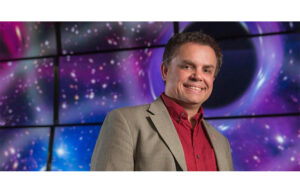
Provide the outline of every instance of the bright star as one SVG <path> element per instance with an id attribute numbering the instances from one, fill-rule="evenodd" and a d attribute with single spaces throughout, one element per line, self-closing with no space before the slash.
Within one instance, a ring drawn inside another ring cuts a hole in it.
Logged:
<path id="1" fill-rule="evenodd" d="M 63 156 L 65 152 L 62 148 L 58 148 L 60 149 L 56 149 L 58 150 L 56 151 L 59 156 Z"/>
<path id="2" fill-rule="evenodd" d="M 284 138 L 282 136 L 278 135 L 276 138 L 276 139 L 279 143 L 283 143 L 284 142 Z"/>

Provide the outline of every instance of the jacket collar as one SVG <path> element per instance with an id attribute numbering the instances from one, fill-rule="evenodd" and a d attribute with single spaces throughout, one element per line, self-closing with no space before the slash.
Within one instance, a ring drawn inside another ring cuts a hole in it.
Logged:
<path id="1" fill-rule="evenodd" d="M 203 126 L 205 127 L 202 127 L 206 130 L 208 138 L 214 150 L 216 158 L 217 166 L 219 171 L 225 170 L 229 170 L 228 169 L 226 165 L 227 161 L 223 159 L 226 158 L 226 153 L 224 150 L 224 144 L 220 142 L 223 140 L 219 138 L 221 137 L 220 135 L 215 128 L 210 125 L 209 123 L 204 120 L 202 120 Z"/>
<path id="2" fill-rule="evenodd" d="M 183 171 L 187 171 L 187 168 L 184 153 L 181 142 L 179 138 L 170 116 L 167 109 L 164 104 L 161 98 L 162 97 L 158 97 L 154 102 L 150 104 L 148 111 L 151 112 L 150 117 L 153 123 L 157 129 L 160 135 L 165 142 L 171 152 L 176 160 Z"/>

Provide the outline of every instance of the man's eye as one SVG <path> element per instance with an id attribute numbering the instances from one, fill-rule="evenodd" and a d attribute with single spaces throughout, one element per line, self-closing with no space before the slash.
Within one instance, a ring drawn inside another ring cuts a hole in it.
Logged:
<path id="1" fill-rule="evenodd" d="M 205 73 L 210 73 L 208 74 L 212 73 L 212 70 L 206 69 L 205 69 L 204 70 Z"/>
<path id="2" fill-rule="evenodd" d="M 192 68 L 188 65 L 184 65 L 183 68 L 185 69 L 189 69 Z"/>

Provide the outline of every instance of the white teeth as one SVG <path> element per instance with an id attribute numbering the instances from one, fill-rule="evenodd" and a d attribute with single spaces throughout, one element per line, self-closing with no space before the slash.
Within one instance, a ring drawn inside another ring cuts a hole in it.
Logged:
<path id="1" fill-rule="evenodd" d="M 192 86 L 189 86 L 187 87 L 195 90 L 203 90 L 203 88 L 196 87 Z"/>

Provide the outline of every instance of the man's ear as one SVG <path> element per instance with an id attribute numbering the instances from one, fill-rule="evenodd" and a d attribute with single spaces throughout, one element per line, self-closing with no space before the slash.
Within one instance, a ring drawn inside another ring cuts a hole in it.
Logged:
<path id="1" fill-rule="evenodd" d="M 166 81 L 166 77 L 167 75 L 168 69 L 164 64 L 163 62 L 161 65 L 161 72 L 162 78 L 165 82 Z"/>

